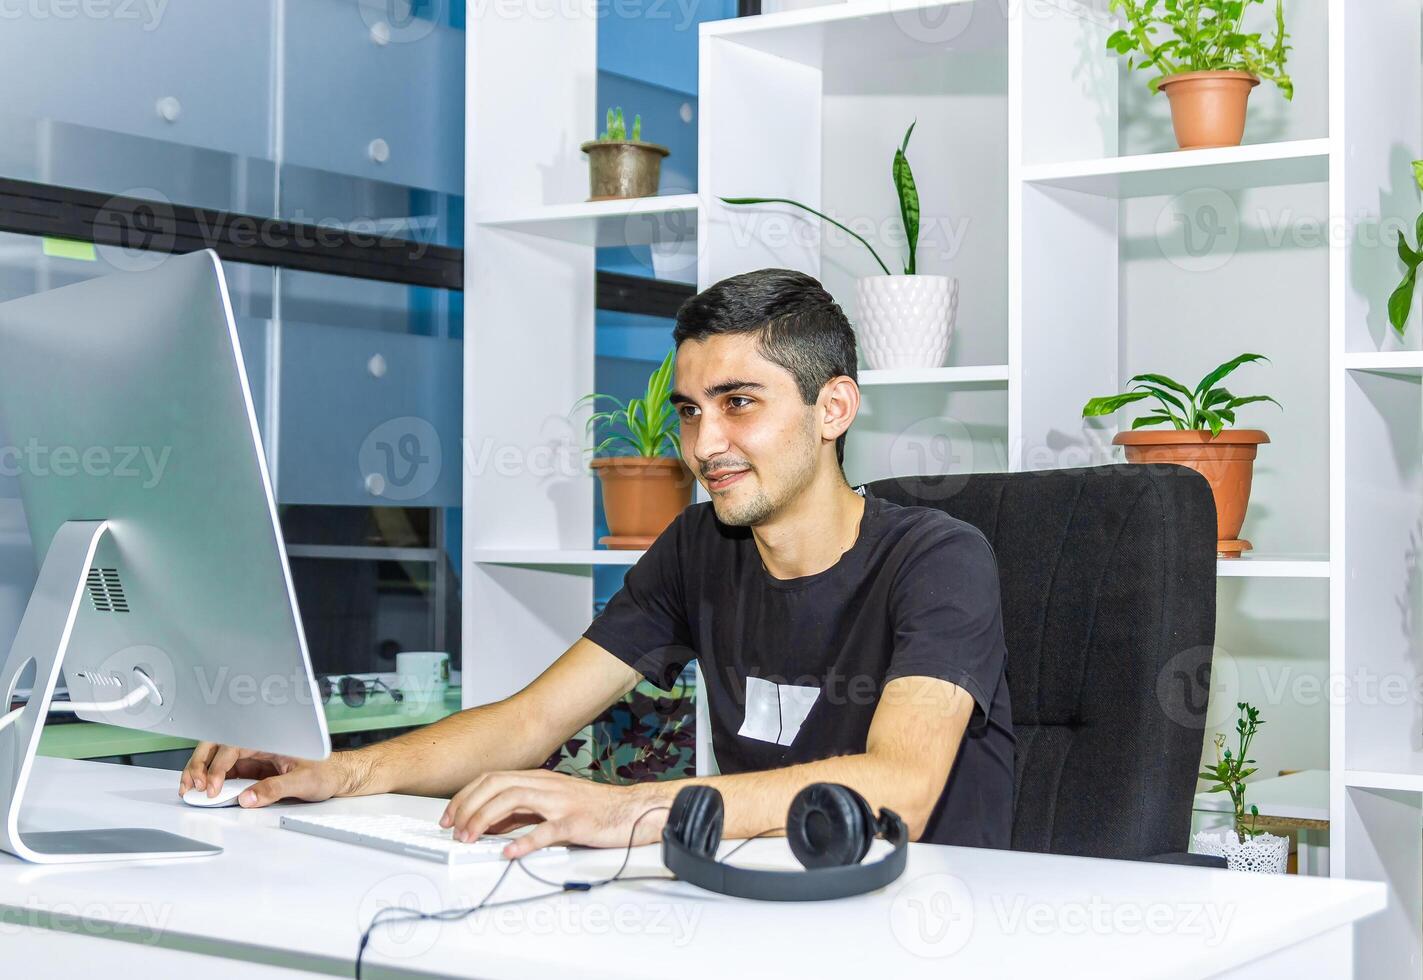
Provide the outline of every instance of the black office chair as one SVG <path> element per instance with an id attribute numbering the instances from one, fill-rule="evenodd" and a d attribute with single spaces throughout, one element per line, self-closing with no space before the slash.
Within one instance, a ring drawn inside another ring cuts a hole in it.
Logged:
<path id="1" fill-rule="evenodd" d="M 883 479 L 867 485 L 873 494 L 893 502 L 936 507 L 981 529 L 997 553 L 1017 754 L 1012 848 L 1018 850 L 1224 867 L 1223 859 L 1184 854 L 1204 736 L 1216 602 L 1216 516 L 1210 487 L 1201 475 L 1181 465 L 1119 465 L 1033 472 Z"/>

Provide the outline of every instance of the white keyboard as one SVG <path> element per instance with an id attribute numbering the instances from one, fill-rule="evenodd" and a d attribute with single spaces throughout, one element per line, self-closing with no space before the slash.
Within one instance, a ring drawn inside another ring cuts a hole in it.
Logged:
<path id="1" fill-rule="evenodd" d="M 453 840 L 451 829 L 440 827 L 437 822 L 407 816 L 354 814 L 310 815 L 303 816 L 282 814 L 279 825 L 285 829 L 439 862 L 452 866 L 503 860 L 502 849 L 513 837 L 486 835 L 471 843 Z M 547 848 L 538 853 L 566 851 L 566 848 Z"/>

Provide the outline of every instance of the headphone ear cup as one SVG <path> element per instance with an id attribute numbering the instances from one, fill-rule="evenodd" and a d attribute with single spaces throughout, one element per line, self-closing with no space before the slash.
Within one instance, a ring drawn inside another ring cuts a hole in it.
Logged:
<path id="1" fill-rule="evenodd" d="M 683 847 L 704 858 L 714 859 L 722 834 L 724 807 L 721 795 L 713 786 L 695 785 L 682 788 L 675 797 L 668 816 L 668 831 Z"/>
<path id="2" fill-rule="evenodd" d="M 854 790 L 842 784 L 816 783 L 803 788 L 793 800 L 787 816 L 786 835 L 790 848 L 803 867 L 808 869 L 858 864 L 865 856 L 876 833 L 877 823 L 868 802 Z"/>

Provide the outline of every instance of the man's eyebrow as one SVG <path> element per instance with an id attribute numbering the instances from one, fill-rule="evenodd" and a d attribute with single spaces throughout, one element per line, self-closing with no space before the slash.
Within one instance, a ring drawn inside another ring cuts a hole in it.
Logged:
<path id="1" fill-rule="evenodd" d="M 754 381 L 735 379 L 730 379 L 704 389 L 705 396 L 710 399 L 735 391 L 766 391 L 766 385 Z M 687 403 L 694 403 L 692 399 L 683 393 L 674 390 L 669 396 L 669 403 L 676 405 Z"/>

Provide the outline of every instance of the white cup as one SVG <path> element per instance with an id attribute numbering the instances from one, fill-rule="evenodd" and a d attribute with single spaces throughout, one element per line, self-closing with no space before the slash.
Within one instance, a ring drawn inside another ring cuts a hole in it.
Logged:
<path id="1" fill-rule="evenodd" d="M 396 654 L 396 688 L 402 692 L 401 709 L 408 713 L 420 713 L 433 704 L 443 704 L 450 677 L 449 654 L 445 652 L 401 652 Z"/>

